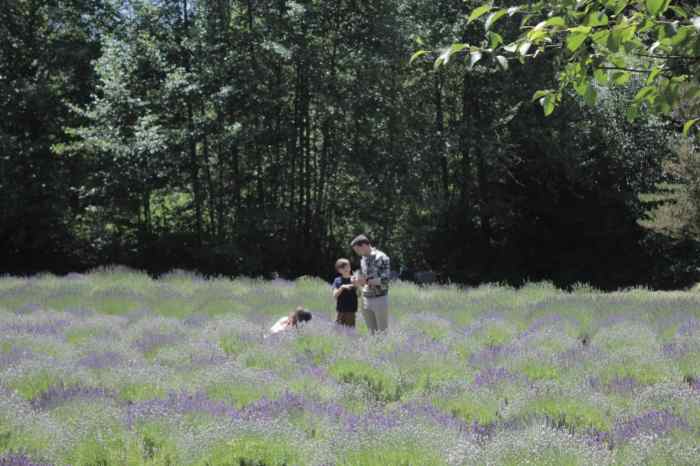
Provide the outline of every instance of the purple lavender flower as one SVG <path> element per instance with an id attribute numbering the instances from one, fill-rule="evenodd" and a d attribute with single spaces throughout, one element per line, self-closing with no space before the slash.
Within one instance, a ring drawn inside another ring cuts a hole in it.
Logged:
<path id="1" fill-rule="evenodd" d="M 474 384 L 476 387 L 480 387 L 494 385 L 504 381 L 513 381 L 516 377 L 504 368 L 498 368 L 489 368 L 483 369 L 475 375 Z"/>
<path id="2" fill-rule="evenodd" d="M 131 426 L 137 420 L 141 418 L 156 417 L 164 417 L 176 414 L 184 414 L 196 412 L 206 413 L 213 416 L 235 417 L 239 417 L 239 412 L 222 401 L 211 400 L 205 393 L 201 392 L 190 394 L 183 392 L 171 392 L 166 399 L 155 399 L 134 403 L 129 406 L 127 410 L 127 424 Z"/>
<path id="3" fill-rule="evenodd" d="M 186 326 L 193 327 L 200 327 L 210 319 L 206 314 L 193 314 L 185 318 L 183 322 Z"/>
<path id="4" fill-rule="evenodd" d="M 140 308 L 129 312 L 126 316 L 128 323 L 131 324 L 144 318 L 150 317 L 153 313 L 151 309 L 147 308 Z"/>
<path id="5" fill-rule="evenodd" d="M 80 319 L 83 319 L 94 316 L 97 312 L 93 309 L 81 306 L 76 307 L 69 307 L 64 309 L 64 312 L 68 313 Z"/>
<path id="6" fill-rule="evenodd" d="M 137 348 L 144 353 L 149 353 L 161 346 L 172 344 L 177 342 L 180 338 L 180 337 L 174 334 L 170 334 L 146 332 L 139 338 L 134 343 Z"/>
<path id="7" fill-rule="evenodd" d="M 321 379 L 322 380 L 328 378 L 328 371 L 326 368 L 312 365 L 305 368 L 303 372 L 310 375 L 315 378 Z"/>
<path id="8" fill-rule="evenodd" d="M 551 314 L 534 320 L 526 330 L 520 334 L 518 338 L 527 338 L 533 335 L 542 329 L 546 327 L 559 322 L 562 321 L 562 317 L 557 314 Z"/>
<path id="9" fill-rule="evenodd" d="M 432 339 L 423 334 L 412 334 L 394 350 L 390 352 L 382 354 L 379 358 L 383 361 L 391 361 L 411 353 L 442 355 L 448 354 L 450 351 L 450 347 L 442 342 Z"/>
<path id="10" fill-rule="evenodd" d="M 607 389 L 612 392 L 623 393 L 628 393 L 639 387 L 637 380 L 631 377 L 624 377 L 622 378 L 616 377 L 607 384 Z"/>
<path id="11" fill-rule="evenodd" d="M 93 387 L 88 387 L 77 385 L 66 387 L 63 383 L 53 386 L 31 401 L 33 408 L 43 410 L 50 409 L 75 399 L 88 400 L 105 399 L 103 398 L 117 399 L 117 394 L 103 388 Z"/>
<path id="12" fill-rule="evenodd" d="M 700 320 L 693 318 L 691 318 L 678 327 L 677 332 L 677 336 L 689 336 L 699 331 L 700 331 Z"/>
<path id="13" fill-rule="evenodd" d="M 600 447 L 605 447 L 610 448 L 613 444 L 613 440 L 611 432 L 597 430 L 592 428 L 591 428 L 582 433 L 583 438 L 589 446 Z"/>
<path id="14" fill-rule="evenodd" d="M 3 367 L 13 365 L 24 359 L 28 359 L 32 357 L 32 352 L 27 349 L 23 349 L 12 347 L 9 352 L 0 352 L 0 367 Z"/>
<path id="15" fill-rule="evenodd" d="M 496 345 L 495 346 L 491 346 L 471 355 L 469 359 L 471 364 L 478 366 L 486 364 L 491 364 L 502 357 L 516 354 L 518 350 L 514 345 Z"/>
<path id="16" fill-rule="evenodd" d="M 589 346 L 576 346 L 559 353 L 556 355 L 555 360 L 559 365 L 566 367 L 571 367 L 593 357 L 598 357 L 602 356 L 602 351 L 597 348 Z"/>
<path id="17" fill-rule="evenodd" d="M 628 322 L 630 320 L 628 316 L 623 314 L 612 314 L 607 317 L 601 321 L 598 326 L 600 328 L 613 326 L 621 323 Z"/>
<path id="18" fill-rule="evenodd" d="M 455 416 L 448 414 L 439 409 L 432 404 L 428 403 L 409 402 L 392 411 L 393 414 L 403 417 L 409 420 L 414 419 L 418 417 L 422 417 L 434 422 L 442 427 L 456 430 L 460 432 L 466 432 L 471 430 L 475 427 L 480 433 L 483 429 L 483 426 L 478 426 L 478 422 L 475 426 L 471 426 Z"/>
<path id="19" fill-rule="evenodd" d="M 44 309 L 44 306 L 34 303 L 28 303 L 23 305 L 16 309 L 15 310 L 15 314 L 18 315 L 27 315 L 40 310 Z"/>
<path id="20" fill-rule="evenodd" d="M 5 456 L 0 456 L 0 466 L 53 466 L 48 463 L 37 463 L 31 460 L 28 456 L 21 455 L 10 454 Z"/>
<path id="21" fill-rule="evenodd" d="M 70 322 L 66 320 L 52 320 L 54 321 L 40 322 L 26 322 L 20 323 L 12 322 L 5 325 L 3 330 L 7 332 L 28 334 L 37 335 L 56 335 L 61 334 L 66 327 L 70 325 Z"/>
<path id="22" fill-rule="evenodd" d="M 212 351 L 211 353 L 203 355 L 201 354 L 191 354 L 190 359 L 191 367 L 214 366 L 219 365 L 224 363 L 230 359 L 225 356 Z"/>
<path id="23" fill-rule="evenodd" d="M 620 423 L 615 426 L 613 434 L 617 442 L 622 442 L 627 441 L 641 434 L 646 434 L 663 435 L 675 430 L 689 430 L 688 424 L 685 420 L 665 411 L 654 410 Z"/>
<path id="24" fill-rule="evenodd" d="M 78 364 L 93 369 L 99 369 L 116 367 L 123 361 L 122 357 L 118 353 L 112 352 L 97 352 L 95 353 L 90 353 L 78 361 Z"/>
<path id="25" fill-rule="evenodd" d="M 388 428 L 393 422 L 382 414 L 374 413 L 358 416 L 349 412 L 342 406 L 336 403 L 310 400 L 301 395 L 285 391 L 279 398 L 273 399 L 263 398 L 247 406 L 242 410 L 241 414 L 244 419 L 249 421 L 260 420 L 271 420 L 294 413 L 304 412 L 316 417 L 344 425 L 347 430 L 351 431 L 372 426 L 381 426 Z"/>

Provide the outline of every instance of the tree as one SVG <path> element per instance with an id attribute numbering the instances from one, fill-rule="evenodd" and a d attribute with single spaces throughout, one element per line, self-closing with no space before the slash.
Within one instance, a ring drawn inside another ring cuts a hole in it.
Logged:
<path id="1" fill-rule="evenodd" d="M 651 206 L 645 218 L 640 220 L 640 224 L 652 230 L 679 240 L 690 238 L 700 238 L 700 156 L 691 141 L 681 141 L 676 148 L 677 154 L 675 159 L 668 160 L 664 165 L 664 171 L 669 181 L 657 185 L 657 192 L 640 196 L 643 202 Z"/>
<path id="2" fill-rule="evenodd" d="M 48 269 L 67 270 L 82 264 L 74 255 L 69 262 L 65 257 L 79 248 L 71 232 L 70 224 L 78 206 L 77 188 L 82 178 L 79 158 L 56 158 L 51 146 L 65 142 L 69 139 L 62 129 L 79 123 L 80 118 L 69 110 L 69 102 L 82 104 L 87 102 L 94 89 L 95 74 L 90 62 L 100 55 L 100 36 L 114 27 L 114 10 L 110 2 L 101 0 L 7 0 L 0 10 L 0 155 L 0 265 L 11 270 L 24 272 Z"/>
<path id="3" fill-rule="evenodd" d="M 687 1 L 655 0 L 541 0 L 536 2 L 500 8 L 489 2 L 472 10 L 469 16 L 469 22 L 484 22 L 485 37 L 474 43 L 456 43 L 435 57 L 436 65 L 447 63 L 452 54 L 465 54 L 471 66 L 487 57 L 505 68 L 511 59 L 526 60 L 541 56 L 554 57 L 558 88 L 538 90 L 532 99 L 538 100 L 548 116 L 562 100 L 563 89 L 572 88 L 590 103 L 595 103 L 597 95 L 595 83 L 602 86 L 623 86 L 635 75 L 643 76 L 645 84 L 633 98 L 627 116 L 634 118 L 643 105 L 655 113 L 674 116 L 682 102 L 700 97 L 700 87 L 697 78 L 700 67 L 700 8 Z M 516 37 L 504 37 L 494 30 L 497 23 L 506 20 L 511 24 L 518 21 Z M 700 119 L 700 114 L 685 115 L 683 129 L 686 134 Z M 418 51 L 413 59 L 426 55 L 427 51 Z"/>

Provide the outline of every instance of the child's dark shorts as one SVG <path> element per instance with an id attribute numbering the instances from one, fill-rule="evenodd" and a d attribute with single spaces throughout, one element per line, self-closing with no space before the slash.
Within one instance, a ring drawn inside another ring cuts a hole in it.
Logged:
<path id="1" fill-rule="evenodd" d="M 356 312 L 342 312 L 338 311 L 336 314 L 336 324 L 342 325 L 350 327 L 355 327 L 356 323 Z"/>

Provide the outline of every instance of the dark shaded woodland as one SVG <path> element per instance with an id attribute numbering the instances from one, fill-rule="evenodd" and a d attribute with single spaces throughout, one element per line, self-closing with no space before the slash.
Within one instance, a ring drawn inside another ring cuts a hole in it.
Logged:
<path id="1" fill-rule="evenodd" d="M 534 90 L 548 87 L 554 57 L 543 56 L 532 64 L 513 63 L 506 72 L 484 63 L 470 69 L 462 63 L 434 70 L 429 60 L 408 61 L 421 42 L 435 47 L 469 39 L 475 25 L 467 26 L 465 15 L 473 5 L 463 1 L 251 0 L 6 0 L 0 21 L 0 272 L 18 274 L 45 271 L 64 273 L 116 262 L 158 273 L 175 268 L 195 269 L 207 274 L 268 276 L 331 275 L 335 258 L 350 255 L 348 241 L 364 231 L 391 256 L 395 270 L 438 270 L 442 279 L 471 284 L 494 281 L 517 284 L 530 280 L 550 280 L 563 287 L 582 281 L 606 289 L 640 284 L 660 288 L 681 287 L 697 279 L 697 242 L 663 237 L 639 226 L 647 208 L 638 198 L 665 179 L 663 164 L 673 156 L 669 143 L 678 130 L 651 116 L 627 122 L 624 101 L 640 84 L 600 92 L 598 105 L 591 107 L 572 95 L 548 118 L 531 99 Z"/>

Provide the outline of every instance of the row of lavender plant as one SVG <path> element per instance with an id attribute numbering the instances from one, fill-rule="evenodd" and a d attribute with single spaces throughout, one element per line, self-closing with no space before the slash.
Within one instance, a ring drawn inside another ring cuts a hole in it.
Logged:
<path id="1" fill-rule="evenodd" d="M 567 294 L 547 284 L 532 284 L 518 290 L 496 285 L 469 289 L 396 283 L 391 290 L 392 320 L 389 334 L 369 337 L 360 318 L 357 331 L 337 327 L 332 320 L 333 303 L 328 285 L 316 279 L 284 281 L 209 279 L 178 271 L 157 279 L 126 269 L 112 268 L 81 275 L 0 278 L 0 465 L 56 464 L 91 465 L 255 464 L 260 465 L 633 465 L 696 465 L 700 453 L 700 294 L 637 289 L 605 294 L 582 286 Z M 265 329 L 300 303 L 313 311 L 313 322 L 300 330 L 265 338 Z"/>

